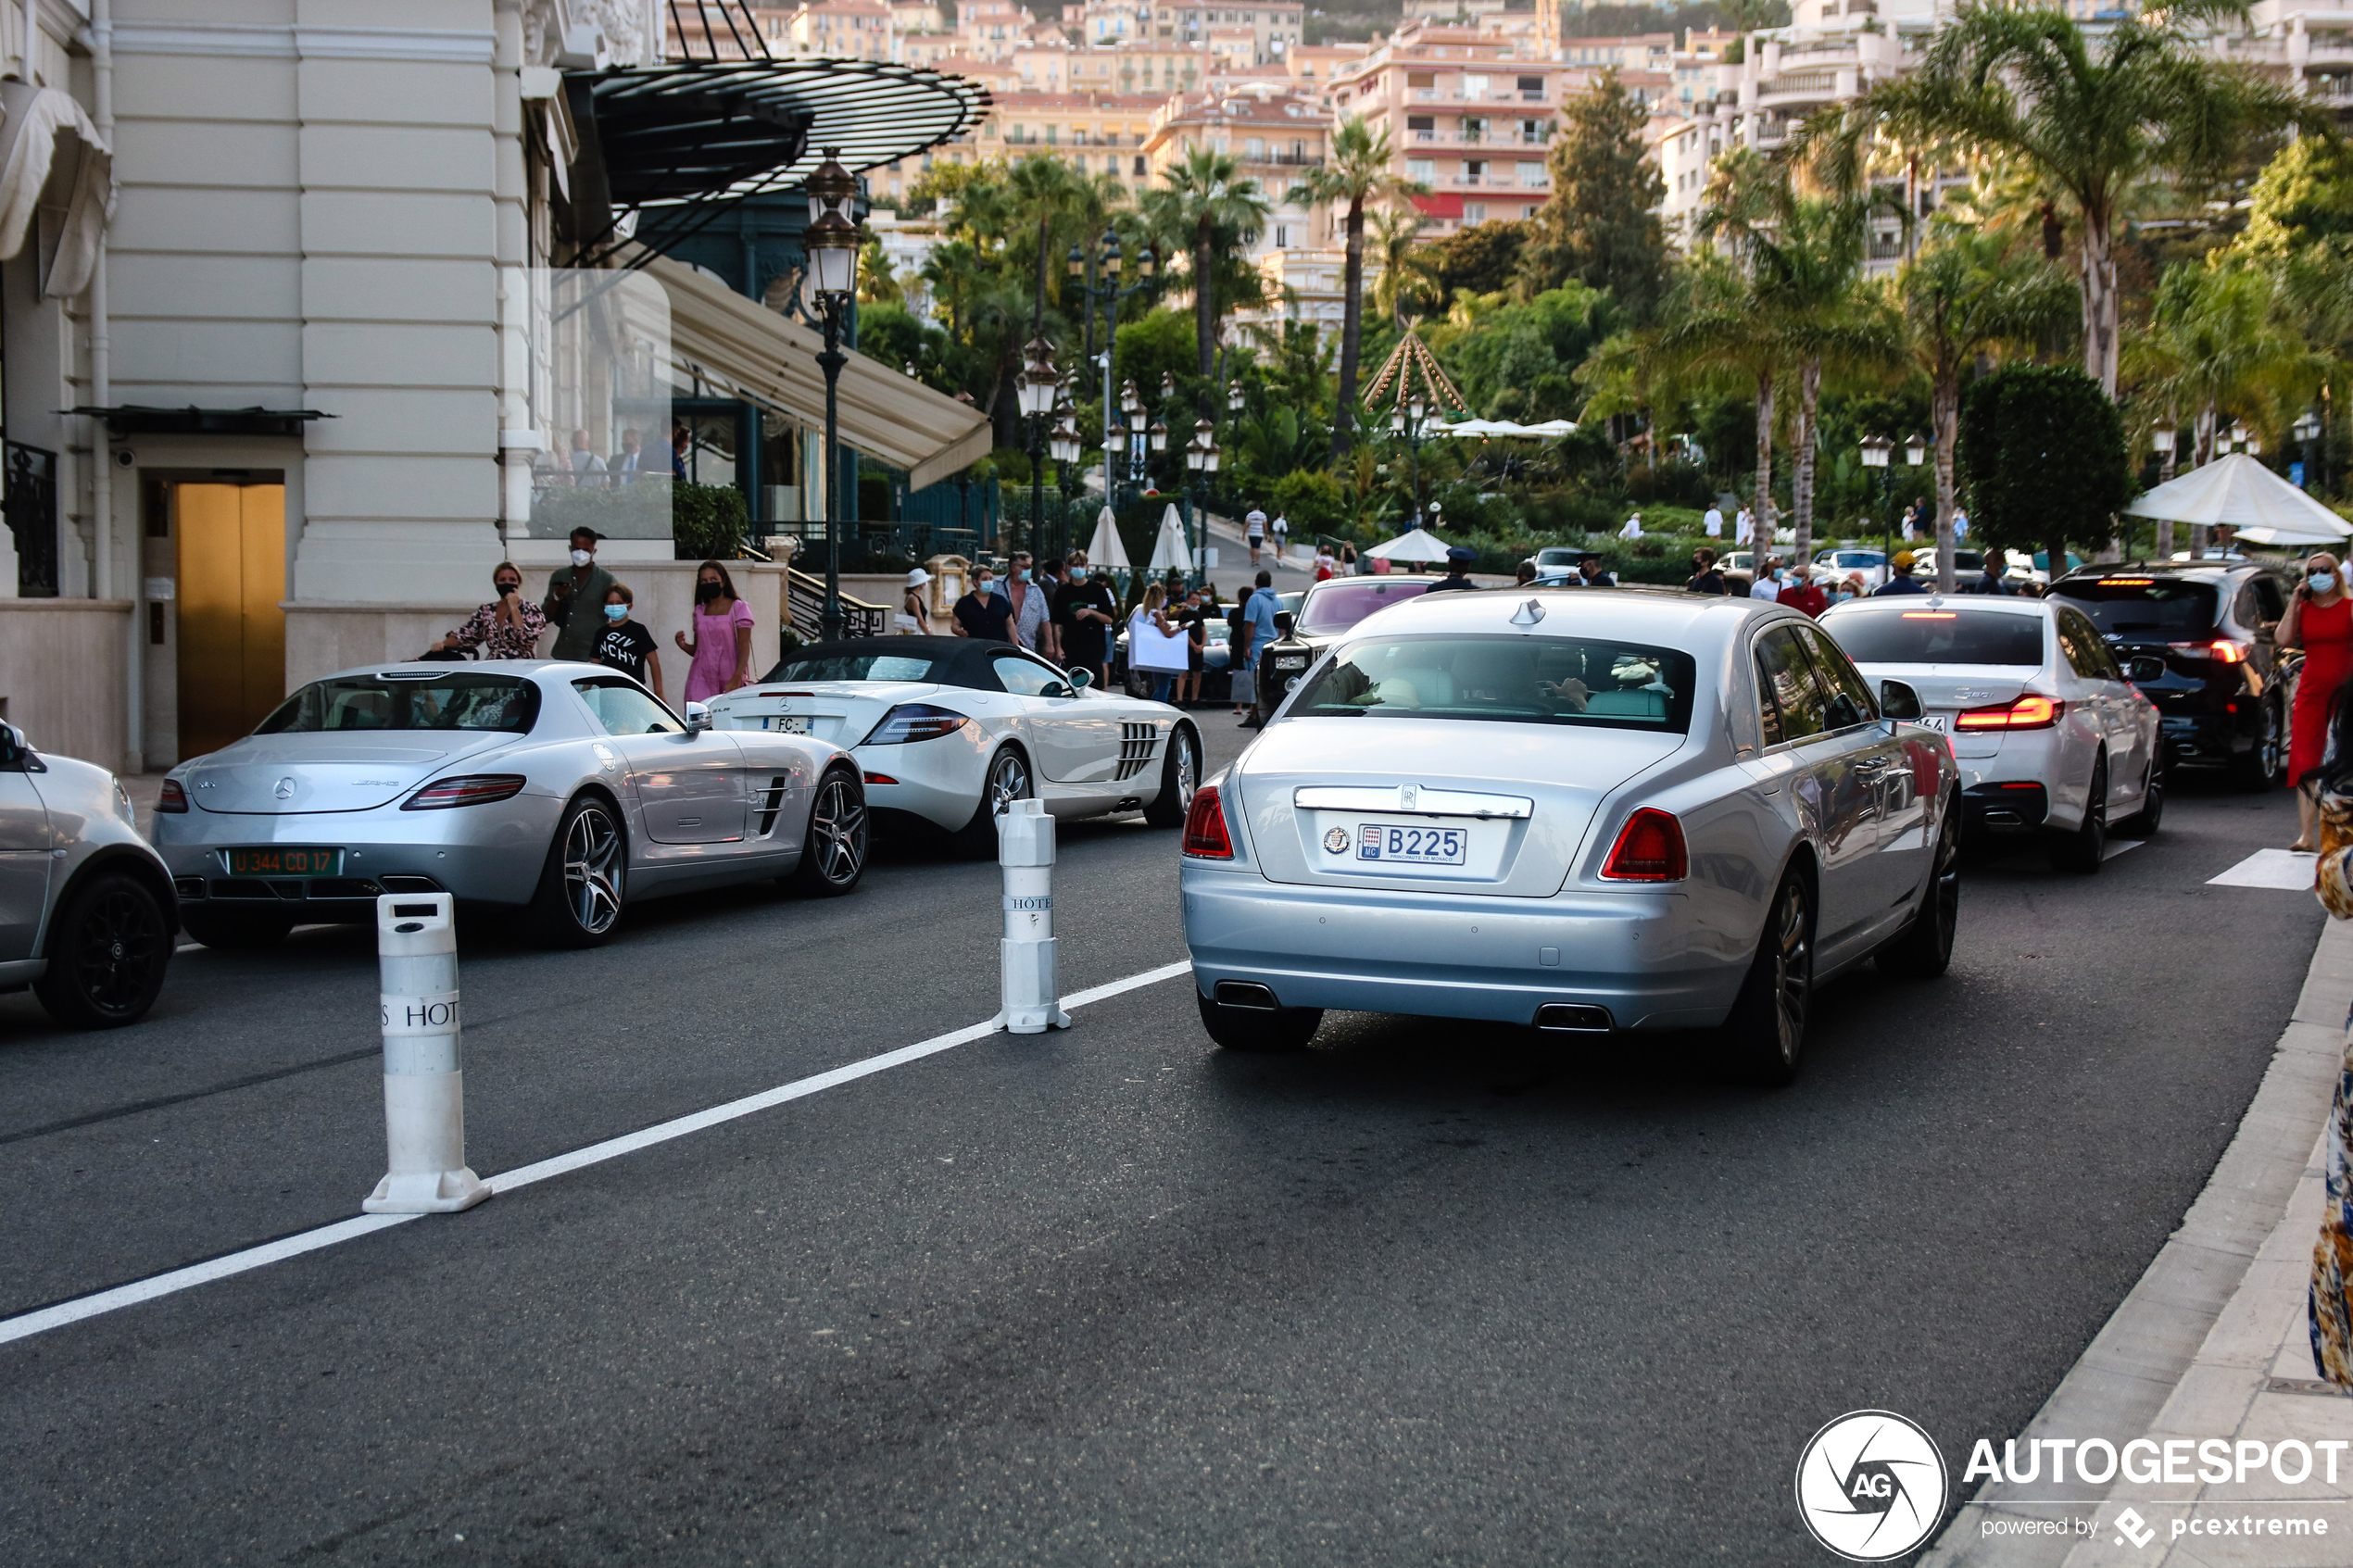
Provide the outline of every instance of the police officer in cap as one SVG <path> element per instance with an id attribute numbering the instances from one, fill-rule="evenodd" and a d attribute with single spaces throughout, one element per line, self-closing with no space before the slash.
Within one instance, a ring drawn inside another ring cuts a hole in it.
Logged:
<path id="1" fill-rule="evenodd" d="M 1470 582 L 1467 575 L 1471 565 L 1477 558 L 1476 552 L 1465 546 L 1457 546 L 1448 549 L 1446 575 L 1429 587 L 1428 592 L 1451 590 L 1476 590 L 1477 585 Z"/>

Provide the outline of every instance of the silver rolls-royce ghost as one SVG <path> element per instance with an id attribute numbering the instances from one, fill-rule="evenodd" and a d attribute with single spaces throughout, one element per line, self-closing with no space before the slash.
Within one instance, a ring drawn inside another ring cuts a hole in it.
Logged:
<path id="1" fill-rule="evenodd" d="M 542 941 L 576 947 L 606 940 L 630 903 L 648 897 L 774 876 L 818 896 L 849 893 L 862 875 L 868 840 L 861 774 L 842 749 L 815 736 L 715 731 L 698 702 L 680 716 L 636 682 L 608 669 L 577 663 L 519 660 L 374 666 L 343 671 L 300 688 L 243 741 L 172 769 L 162 785 L 153 836 L 173 875 L 184 930 L 208 946 L 249 947 L 276 942 L 296 923 L 371 921 L 378 894 L 446 890 L 469 902 L 523 907 Z"/>
<path id="2" fill-rule="evenodd" d="M 1629 1029 L 1716 1028 L 1742 1076 L 1784 1084 L 1797 1073 L 1815 985 L 1873 955 L 1891 972 L 1933 977 L 1948 963 L 1957 907 L 1957 773 L 1944 735 L 1916 724 L 1918 696 L 1897 681 L 1872 691 L 1835 644 L 1800 612 L 1752 599 L 1639 589 L 1428 595 L 1373 618 L 1326 653 L 1240 758 L 1202 787 L 1188 816 L 1180 877 L 1183 918 L 1205 1028 L 1229 1048 L 1303 1047 L 1327 1008 L 1481 1020 L 1590 1035 Z"/>

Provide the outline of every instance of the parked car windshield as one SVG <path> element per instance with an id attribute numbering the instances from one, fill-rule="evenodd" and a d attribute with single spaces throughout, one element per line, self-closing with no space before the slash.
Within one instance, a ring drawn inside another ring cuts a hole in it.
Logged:
<path id="1" fill-rule="evenodd" d="M 1883 608 L 1875 607 L 1837 611 L 1825 616 L 1820 624 L 1856 664 L 1948 664 L 2039 666 L 2045 661 L 2044 616 L 1961 608 Z"/>
<path id="2" fill-rule="evenodd" d="M 2217 616 L 2218 596 L 2213 584 L 2169 578 L 2120 576 L 2061 581 L 2052 591 L 2054 596 L 2070 601 L 2090 617 L 2101 633 L 2189 641 L 2212 630 Z"/>
<path id="3" fill-rule="evenodd" d="M 1816 558 L 1817 565 L 1833 565 L 1842 570 L 1869 569 L 1886 565 L 1886 557 L 1876 551 L 1850 550 L 1822 551 Z"/>
<path id="4" fill-rule="evenodd" d="M 1425 581 L 1368 578 L 1333 581 L 1309 593 L 1297 630 L 1303 634 L 1331 634 L 1349 629 L 1377 610 L 1427 592 L 1430 584 Z"/>
<path id="5" fill-rule="evenodd" d="M 436 673 L 410 679 L 368 675 L 333 678 L 313 683 L 298 690 L 259 724 L 256 734 L 347 733 L 375 731 L 465 730 L 529 733 L 540 706 L 538 688 L 526 679 L 484 673 Z"/>
<path id="6" fill-rule="evenodd" d="M 1292 717 L 1398 717 L 1556 723 L 1684 733 L 1688 727 L 1696 664 L 1686 652 L 1603 640 L 1479 636 L 1411 636 L 1362 641 L 1328 661 L 1298 694 L 1288 712 Z"/>
<path id="7" fill-rule="evenodd" d="M 942 679 L 936 672 L 939 662 L 926 657 L 878 652 L 795 658 L 788 655 L 761 678 L 763 682 L 925 682 Z"/>

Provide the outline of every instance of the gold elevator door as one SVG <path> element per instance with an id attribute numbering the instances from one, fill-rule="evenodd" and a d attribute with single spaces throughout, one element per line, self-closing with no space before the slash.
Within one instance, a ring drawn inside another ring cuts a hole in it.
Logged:
<path id="1" fill-rule="evenodd" d="M 281 484 L 182 483 L 172 486 L 172 514 L 178 550 L 177 586 L 179 752 L 182 760 L 218 749 L 249 734 L 284 696 L 284 487 Z"/>

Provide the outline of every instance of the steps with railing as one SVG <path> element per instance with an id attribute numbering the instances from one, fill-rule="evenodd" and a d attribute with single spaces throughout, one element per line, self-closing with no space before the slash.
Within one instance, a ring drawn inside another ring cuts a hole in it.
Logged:
<path id="1" fill-rule="evenodd" d="M 788 627 L 811 643 L 822 637 L 825 596 L 824 579 L 795 569 L 787 569 Z M 839 596 L 846 638 L 881 636 L 888 609 L 843 593 Z"/>

